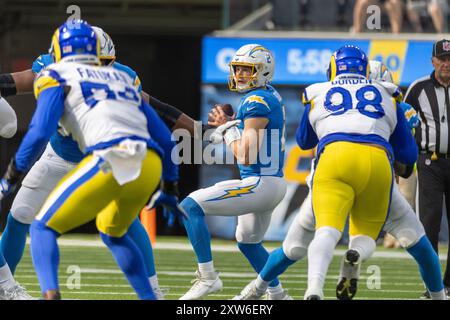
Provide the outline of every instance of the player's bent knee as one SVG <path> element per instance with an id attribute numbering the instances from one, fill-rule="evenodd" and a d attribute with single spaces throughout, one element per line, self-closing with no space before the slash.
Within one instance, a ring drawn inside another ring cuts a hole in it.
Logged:
<path id="1" fill-rule="evenodd" d="M 236 232 L 235 236 L 238 243 L 247 244 L 255 244 L 260 243 L 263 239 L 263 235 L 261 235 L 254 233 L 247 233 L 244 231 L 239 229 L 239 226 L 236 231 Z"/>
<path id="2" fill-rule="evenodd" d="M 307 254 L 307 248 L 306 248 L 299 246 L 285 246 L 283 243 L 283 251 L 288 258 L 295 261 L 303 259 Z"/>
<path id="3" fill-rule="evenodd" d="M 181 207 L 185 210 L 188 215 L 195 215 L 204 216 L 204 212 L 203 210 L 195 199 L 191 198 L 191 195 L 190 195 L 184 199 L 180 204 Z"/>
<path id="4" fill-rule="evenodd" d="M 402 247 L 406 249 L 411 247 L 415 245 L 420 239 L 423 235 L 419 234 L 416 230 L 412 229 L 403 229 L 394 235 L 399 242 L 401 246 Z"/>
<path id="5" fill-rule="evenodd" d="M 21 207 L 16 207 L 11 209 L 11 215 L 12 215 L 14 219 L 23 224 L 31 224 L 33 221 L 37 212 L 34 208 L 27 206 L 19 206 Z"/>

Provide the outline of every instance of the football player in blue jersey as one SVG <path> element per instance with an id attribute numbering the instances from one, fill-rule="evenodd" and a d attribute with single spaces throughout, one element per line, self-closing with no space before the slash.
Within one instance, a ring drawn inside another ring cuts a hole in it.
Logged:
<path id="1" fill-rule="evenodd" d="M 285 112 L 281 97 L 269 83 L 273 77 L 274 67 L 274 58 L 269 50 L 257 44 L 250 44 L 242 47 L 237 51 L 230 64 L 229 89 L 243 94 L 236 118 L 220 125 L 212 136 L 213 143 L 225 142 L 237 160 L 240 171 L 241 179 L 220 182 L 213 186 L 195 191 L 182 201 L 181 205 L 188 214 L 189 219 L 184 221 L 188 236 L 197 257 L 198 267 L 194 283 L 190 290 L 179 299 L 184 300 L 196 300 L 222 289 L 223 284 L 214 267 L 211 250 L 210 235 L 205 220 L 206 215 L 238 216 L 238 223 L 236 233 L 239 248 L 258 273 L 264 265 L 269 254 L 262 244 L 263 237 L 269 225 L 272 211 L 284 197 L 286 190 L 286 183 L 283 177 Z M 276 278 L 269 286 L 268 293 L 270 299 L 285 299 L 289 298 Z"/>
<path id="2" fill-rule="evenodd" d="M 77 144 L 70 136 L 64 135 L 64 131 L 60 130 L 51 137 L 50 142 L 39 160 L 32 168 L 24 179 L 22 185 L 15 198 L 9 214 L 7 224 L 2 236 L 1 246 L 6 262 L 3 266 L 5 270 L 4 276 L 0 265 L 0 286 L 3 281 L 7 284 L 8 290 L 0 290 L 0 299 L 17 299 L 29 297 L 20 285 L 11 286 L 14 272 L 23 254 L 29 226 L 48 195 L 54 188 L 60 179 L 68 172 L 84 157 Z M 107 33 L 98 27 L 93 27 L 100 41 L 100 59 L 103 65 L 110 65 L 119 70 L 126 72 L 134 81 L 135 87 L 141 92 L 144 99 L 152 105 L 170 129 L 184 128 L 194 134 L 194 120 L 174 107 L 160 101 L 142 91 L 140 80 L 136 73 L 130 68 L 117 62 L 115 54 L 115 48 L 112 40 Z M 33 82 L 36 74 L 49 65 L 53 63 L 53 57 L 49 54 L 43 54 L 37 58 L 30 70 L 9 74 L 0 75 L 0 89 L 3 95 L 13 95 L 17 93 L 25 93 L 32 90 Z M 154 264 L 152 248 L 147 233 L 137 218 L 129 229 L 128 233 L 141 250 L 146 262 L 146 269 L 150 283 L 157 298 L 162 300 L 164 296 L 159 286 Z"/>

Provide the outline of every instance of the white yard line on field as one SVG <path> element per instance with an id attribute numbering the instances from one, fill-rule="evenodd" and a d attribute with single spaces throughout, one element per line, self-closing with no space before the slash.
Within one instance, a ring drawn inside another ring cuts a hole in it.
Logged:
<path id="1" fill-rule="evenodd" d="M 106 247 L 101 240 L 59 239 L 57 243 L 61 246 L 70 247 Z M 154 249 L 171 250 L 192 251 L 192 247 L 189 243 L 171 242 L 167 242 L 157 241 L 153 246 Z M 390 252 L 386 251 L 377 251 L 373 254 L 372 258 L 384 258 L 409 259 L 413 258 L 406 252 L 400 252 L 394 251 Z M 240 252 L 236 245 L 232 244 L 228 245 L 224 244 L 218 245 L 213 243 L 212 250 L 216 252 Z M 336 249 L 334 255 L 338 256 L 342 256 L 346 251 L 342 249 Z M 439 256 L 440 260 L 446 260 L 447 258 L 446 254 L 440 254 Z M 267 249 L 271 250 L 276 248 L 272 246 L 268 246 Z M 29 245 L 29 238 L 27 242 Z"/>

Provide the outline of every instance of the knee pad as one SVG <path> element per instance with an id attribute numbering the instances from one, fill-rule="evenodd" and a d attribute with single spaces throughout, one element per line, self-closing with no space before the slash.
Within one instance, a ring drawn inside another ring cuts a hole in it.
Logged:
<path id="1" fill-rule="evenodd" d="M 283 251 L 287 257 L 291 260 L 293 260 L 297 261 L 303 259 L 307 254 L 307 248 L 306 248 L 299 246 L 290 246 L 288 247 L 283 244 Z"/>
<path id="2" fill-rule="evenodd" d="M 238 227 L 236 230 L 235 236 L 237 241 L 238 242 L 244 244 L 255 244 L 260 243 L 263 239 L 263 235 L 259 235 L 254 233 L 248 233 Z"/>
<path id="3" fill-rule="evenodd" d="M 16 220 L 21 223 L 26 224 L 31 224 L 33 221 L 37 212 L 32 207 L 28 206 L 21 206 L 17 207 L 11 208 L 11 214 L 15 220 Z"/>
<path id="4" fill-rule="evenodd" d="M 17 130 L 17 122 L 12 122 L 14 123 L 9 123 L 3 127 L 0 131 L 0 136 L 4 138 L 11 138 L 16 134 Z"/>

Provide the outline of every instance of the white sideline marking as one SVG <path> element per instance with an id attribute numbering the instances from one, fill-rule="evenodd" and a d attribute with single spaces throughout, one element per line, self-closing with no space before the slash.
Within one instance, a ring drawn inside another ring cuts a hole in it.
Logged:
<path id="1" fill-rule="evenodd" d="M 61 246 L 74 247 L 106 247 L 101 240 L 87 240 L 65 239 L 59 239 L 57 243 Z M 157 241 L 153 246 L 154 249 L 169 250 L 193 251 L 191 244 L 186 243 L 176 242 L 165 242 Z M 409 259 L 413 258 L 406 252 L 395 252 L 381 251 L 377 251 L 373 254 L 372 258 L 384 258 Z M 240 252 L 236 245 L 218 245 L 212 244 L 212 250 L 216 252 Z M 335 256 L 341 256 L 345 253 L 345 249 L 336 249 L 334 253 Z M 440 254 L 439 256 L 440 260 L 444 261 L 448 258 L 446 254 Z M 271 246 L 266 247 L 269 251 L 274 249 L 277 247 Z M 26 242 L 29 244 L 29 237 Z"/>

